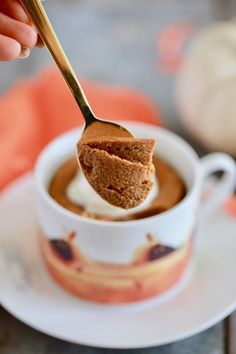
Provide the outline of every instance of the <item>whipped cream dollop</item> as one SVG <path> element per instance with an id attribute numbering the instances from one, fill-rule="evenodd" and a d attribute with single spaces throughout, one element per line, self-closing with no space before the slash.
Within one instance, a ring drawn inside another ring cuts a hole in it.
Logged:
<path id="1" fill-rule="evenodd" d="M 159 191 L 159 187 L 158 182 L 156 176 L 153 177 L 153 184 L 152 188 L 144 202 L 140 205 L 134 208 L 127 210 L 114 206 L 110 204 L 99 195 L 90 185 L 84 175 L 80 170 L 69 184 L 66 191 L 67 198 L 72 202 L 82 207 L 89 213 L 100 215 L 104 215 L 118 217 L 120 216 L 132 214 L 136 212 L 140 212 L 144 210 L 150 206 L 157 195 Z"/>

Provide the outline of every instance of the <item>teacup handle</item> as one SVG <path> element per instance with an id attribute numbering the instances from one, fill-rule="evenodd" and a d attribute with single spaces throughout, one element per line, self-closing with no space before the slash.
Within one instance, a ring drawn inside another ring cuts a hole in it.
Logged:
<path id="1" fill-rule="evenodd" d="M 234 160 L 229 156 L 223 153 L 213 153 L 201 158 L 202 174 L 202 182 L 213 173 L 219 171 L 223 171 L 224 173 L 221 179 L 217 184 L 217 189 L 212 194 L 203 204 L 200 213 L 200 222 L 204 221 L 221 205 L 226 197 L 233 193 L 234 189 L 236 185 L 236 165 Z"/>

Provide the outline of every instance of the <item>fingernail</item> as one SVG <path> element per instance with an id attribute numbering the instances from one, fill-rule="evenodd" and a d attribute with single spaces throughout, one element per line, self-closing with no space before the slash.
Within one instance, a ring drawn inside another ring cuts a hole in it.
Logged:
<path id="1" fill-rule="evenodd" d="M 30 50 L 31 49 L 22 47 L 21 50 L 20 54 L 18 58 L 20 59 L 24 59 L 28 57 L 29 57 L 30 53 Z"/>

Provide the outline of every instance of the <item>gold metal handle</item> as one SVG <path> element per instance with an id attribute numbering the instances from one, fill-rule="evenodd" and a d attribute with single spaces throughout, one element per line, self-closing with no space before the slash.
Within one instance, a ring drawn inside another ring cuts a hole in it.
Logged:
<path id="1" fill-rule="evenodd" d="M 61 72 L 67 84 L 80 108 L 81 111 L 86 121 L 86 125 L 89 125 L 92 121 L 97 120 L 88 102 L 84 92 L 62 48 L 59 42 L 51 24 L 43 7 L 40 0 L 21 0 L 21 2 L 26 11 L 33 22 L 37 30 L 48 49 Z"/>

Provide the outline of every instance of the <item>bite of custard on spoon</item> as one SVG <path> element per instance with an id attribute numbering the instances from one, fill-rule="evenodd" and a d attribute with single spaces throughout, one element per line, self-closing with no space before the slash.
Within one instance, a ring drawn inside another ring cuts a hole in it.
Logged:
<path id="1" fill-rule="evenodd" d="M 86 177 L 91 185 L 102 197 L 115 206 L 127 209 L 135 207 L 142 203 L 150 191 L 152 184 L 151 180 L 154 172 L 154 168 L 152 162 L 152 158 L 154 147 L 154 140 L 150 139 L 135 139 L 129 131 L 122 126 L 112 122 L 97 118 L 91 108 L 77 77 L 66 56 L 43 7 L 40 0 L 20 0 L 36 28 L 62 74 L 74 98 L 80 109 L 85 120 L 85 128 L 81 138 L 77 145 L 78 149 L 78 160 Z"/>

